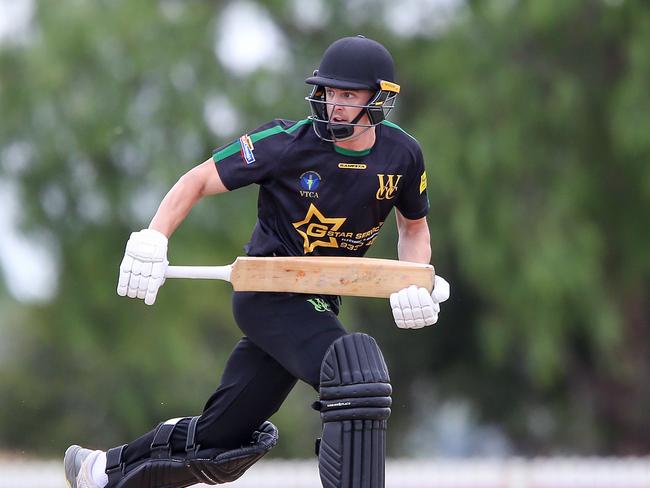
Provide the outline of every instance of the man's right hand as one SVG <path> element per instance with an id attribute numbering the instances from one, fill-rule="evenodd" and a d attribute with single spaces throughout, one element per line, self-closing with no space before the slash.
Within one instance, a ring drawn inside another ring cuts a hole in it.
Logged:
<path id="1" fill-rule="evenodd" d="M 117 290 L 118 295 L 133 298 L 143 299 L 148 306 L 154 304 L 158 290 L 163 284 L 165 280 L 165 273 L 168 265 L 167 254 L 167 246 L 168 240 L 166 236 L 160 232 L 152 229 L 145 229 L 138 232 L 133 232 L 127 243 L 124 257 L 121 263 L 120 268 Z"/>

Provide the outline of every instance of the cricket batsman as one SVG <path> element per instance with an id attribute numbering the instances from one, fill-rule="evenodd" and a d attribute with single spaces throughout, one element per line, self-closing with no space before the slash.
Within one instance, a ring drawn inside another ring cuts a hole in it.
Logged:
<path id="1" fill-rule="evenodd" d="M 147 229 L 131 233 L 120 268 L 116 293 L 153 305 L 166 272 L 168 239 L 198 201 L 204 197 L 230 191 L 253 183 L 259 185 L 257 220 L 245 250 L 248 256 L 364 256 L 394 207 L 397 221 L 399 259 L 428 264 L 431 258 L 430 236 L 426 218 L 429 208 L 424 160 L 418 141 L 387 119 L 401 90 L 395 78 L 393 57 L 382 44 L 362 36 L 340 38 L 327 48 L 316 71 L 305 81 L 312 89 L 306 98 L 312 114 L 302 121 L 276 119 L 215 150 L 212 157 L 185 173 L 165 196 Z M 322 435 L 317 445 L 319 474 L 324 488 L 384 488 L 385 435 L 391 404 L 391 386 L 388 370 L 377 341 L 364 333 L 348 333 L 339 320 L 340 297 L 278 292 L 233 292 L 233 316 L 244 335 L 228 359 L 219 385 L 199 415 L 168 419 L 137 439 L 105 451 L 69 446 L 63 462 L 69 488 L 179 488 L 201 483 L 212 485 L 234 481 L 277 444 L 278 430 L 268 419 L 279 409 L 298 379 L 310 384 L 320 395 L 314 406 L 322 420 Z M 449 283 L 436 275 L 434 292 L 413 285 L 390 295 L 393 318 L 398 328 L 415 329 L 437 323 L 441 303 L 449 297 Z"/>

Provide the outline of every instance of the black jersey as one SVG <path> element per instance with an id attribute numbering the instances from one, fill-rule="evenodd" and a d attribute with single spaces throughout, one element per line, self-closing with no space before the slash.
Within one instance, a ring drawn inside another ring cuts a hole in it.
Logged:
<path id="1" fill-rule="evenodd" d="M 384 121 L 376 127 L 376 142 L 370 150 L 350 151 L 319 139 L 313 130 L 311 120 L 291 121 L 278 119 L 268 123 L 228 145 L 215 149 L 213 157 L 222 182 L 230 191 L 256 182 L 260 187 L 258 201 L 258 219 L 251 238 L 245 249 L 247 254 L 253 256 L 289 256 L 312 255 L 337 256 L 363 256 L 373 242 L 392 208 L 396 206 L 407 219 L 418 219 L 427 215 L 429 206 L 426 189 L 426 174 L 421 150 L 417 141 L 394 124 Z"/>

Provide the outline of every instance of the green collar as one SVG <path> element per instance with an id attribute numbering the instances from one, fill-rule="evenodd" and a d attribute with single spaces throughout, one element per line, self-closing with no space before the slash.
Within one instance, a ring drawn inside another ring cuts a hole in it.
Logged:
<path id="1" fill-rule="evenodd" d="M 372 147 L 364 150 L 359 151 L 347 149 L 338 146 L 334 144 L 333 143 L 334 150 L 338 153 L 347 156 L 358 157 L 365 156 L 371 153 Z"/>

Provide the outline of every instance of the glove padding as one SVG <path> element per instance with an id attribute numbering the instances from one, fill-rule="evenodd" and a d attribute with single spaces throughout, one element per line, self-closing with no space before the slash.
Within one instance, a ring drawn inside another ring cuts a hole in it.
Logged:
<path id="1" fill-rule="evenodd" d="M 434 279 L 434 290 L 430 295 L 427 289 L 412 285 L 390 295 L 390 302 L 394 319 L 396 324 L 399 328 L 410 329 L 418 329 L 426 326 L 435 324 L 438 319 L 438 315 L 440 311 L 440 303 L 446 301 L 450 295 L 450 284 L 443 278 L 436 275 Z"/>
<path id="2" fill-rule="evenodd" d="M 153 305 L 159 288 L 164 284 L 166 270 L 168 265 L 167 254 L 167 236 L 153 229 L 145 229 L 138 232 L 133 232 L 127 243 L 124 258 L 121 262 L 117 290 L 117 295 L 143 299 L 147 305 Z"/>

